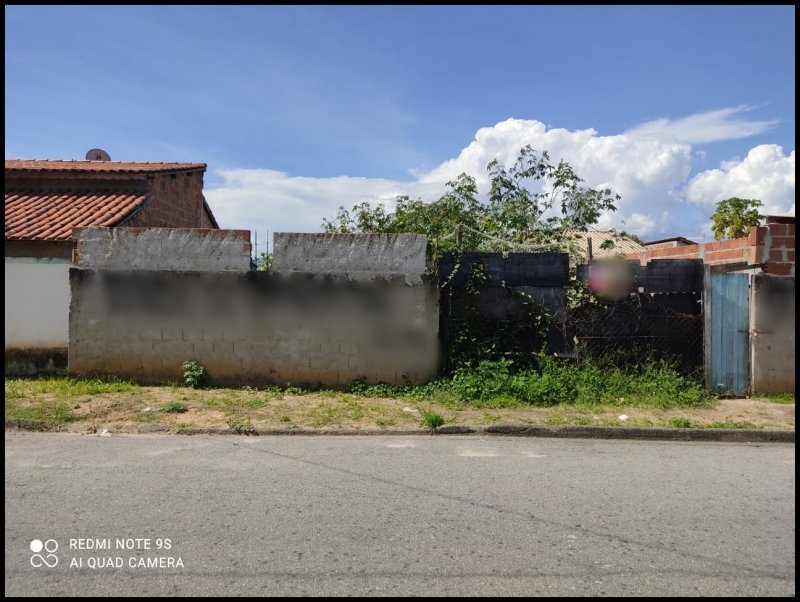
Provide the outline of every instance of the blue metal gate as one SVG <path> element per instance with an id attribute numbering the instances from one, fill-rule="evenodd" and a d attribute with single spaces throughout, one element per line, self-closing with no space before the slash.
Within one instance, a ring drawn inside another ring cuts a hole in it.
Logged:
<path id="1" fill-rule="evenodd" d="M 707 298 L 709 302 L 705 308 L 709 339 L 707 353 L 710 352 L 710 360 L 707 364 L 708 373 L 708 384 L 711 389 L 739 396 L 747 395 L 749 391 L 749 274 L 717 272 L 710 271 L 707 283 L 708 287 Z"/>

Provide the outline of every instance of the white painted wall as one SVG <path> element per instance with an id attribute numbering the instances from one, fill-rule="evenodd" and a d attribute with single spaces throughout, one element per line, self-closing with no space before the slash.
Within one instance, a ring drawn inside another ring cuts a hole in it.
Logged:
<path id="1" fill-rule="evenodd" d="M 69 275 L 70 261 L 66 259 L 5 257 L 5 348 L 48 348 L 68 346 L 68 323 L 70 296 Z"/>

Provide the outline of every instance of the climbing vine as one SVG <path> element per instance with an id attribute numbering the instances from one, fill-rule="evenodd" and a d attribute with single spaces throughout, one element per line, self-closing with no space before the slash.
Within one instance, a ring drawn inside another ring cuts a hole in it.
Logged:
<path id="1" fill-rule="evenodd" d="M 528 294 L 501 282 L 499 286 L 490 286 L 488 270 L 484 262 L 479 259 L 468 262 L 462 254 L 455 256 L 454 266 L 450 274 L 441 281 L 441 333 L 443 356 L 443 372 L 450 373 L 461 367 L 473 367 L 487 360 L 512 359 L 520 368 L 531 362 L 535 352 L 545 344 L 551 317 L 545 306 L 537 302 Z M 458 278 L 459 283 L 455 284 L 456 274 L 464 276 Z"/>

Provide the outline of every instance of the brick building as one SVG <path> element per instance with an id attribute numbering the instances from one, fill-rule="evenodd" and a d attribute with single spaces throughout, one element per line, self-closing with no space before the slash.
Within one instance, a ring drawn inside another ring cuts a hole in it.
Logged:
<path id="1" fill-rule="evenodd" d="M 584 232 L 574 232 L 569 235 L 572 240 L 578 243 L 584 262 L 591 259 L 607 259 L 645 250 L 644 246 L 638 240 L 628 235 L 619 233 L 615 231 L 607 231 L 591 230 Z"/>
<path id="2" fill-rule="evenodd" d="M 68 276 L 74 242 L 72 238 L 73 228 L 87 226 L 124 227 L 168 227 L 217 229 L 218 225 L 203 195 L 204 163 L 160 163 L 83 160 L 5 160 L 5 344 L 7 369 L 65 365 L 68 336 L 69 285 Z"/>
<path id="3" fill-rule="evenodd" d="M 646 244 L 644 251 L 626 254 L 628 260 L 639 260 L 643 263 L 656 259 L 702 259 L 707 266 L 729 266 L 733 268 L 760 268 L 764 273 L 781 276 L 795 276 L 795 216 L 766 216 L 764 225 L 751 228 L 750 233 L 748 237 L 710 242 L 702 244 L 682 244 L 666 246 Z"/>

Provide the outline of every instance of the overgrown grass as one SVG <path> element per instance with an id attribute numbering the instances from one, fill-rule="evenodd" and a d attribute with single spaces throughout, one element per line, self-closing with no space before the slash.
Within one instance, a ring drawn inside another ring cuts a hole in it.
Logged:
<path id="1" fill-rule="evenodd" d="M 69 404 L 55 400 L 49 400 L 31 405 L 19 405 L 16 400 L 6 397 L 5 402 L 5 417 L 8 419 L 31 420 L 42 424 L 45 428 L 52 429 L 56 429 L 65 423 L 73 419 L 73 415 Z"/>
<path id="2" fill-rule="evenodd" d="M 360 381 L 354 382 L 350 392 L 360 396 L 404 398 L 432 401 L 448 406 L 470 405 L 491 408 L 505 408 L 526 405 L 545 407 L 561 405 L 591 406 L 647 406 L 665 409 L 676 407 L 711 407 L 714 398 L 698 381 L 680 374 L 672 365 L 665 362 L 649 362 L 626 369 L 600 362 L 584 361 L 575 365 L 540 353 L 533 369 L 516 370 L 512 360 L 485 361 L 474 367 L 459 368 L 452 377 L 419 386 L 367 385 Z"/>
<path id="3" fill-rule="evenodd" d="M 620 426 L 619 413 L 632 414 L 625 426 L 669 426 L 685 428 L 750 429 L 786 425 L 779 407 L 723 419 L 707 417 L 708 413 L 700 410 L 716 405 L 713 393 L 704 390 L 696 380 L 682 376 L 668 364 L 653 362 L 623 369 L 599 362 L 570 362 L 540 355 L 533 366 L 522 369 L 509 360 L 486 361 L 473 368 L 461 368 L 454 375 L 422 385 L 367 385 L 362 381 L 354 382 L 349 392 L 285 387 L 197 390 L 184 387 L 140 388 L 121 379 L 25 378 L 5 380 L 6 418 L 35 421 L 47 430 L 60 430 L 65 423 L 100 422 L 111 419 L 127 421 L 134 430 L 139 423 L 164 421 L 177 430 L 176 413 L 186 412 L 188 402 L 198 427 L 216 423 L 241 433 L 252 433 L 255 428 L 348 427 L 371 424 L 381 428 L 410 426 L 419 422 L 429 428 L 445 423 L 491 424 L 502 421 L 555 425 L 574 424 Z M 146 403 L 153 411 L 139 411 Z M 639 407 L 639 412 L 621 409 Z"/>
<path id="4" fill-rule="evenodd" d="M 22 381 L 15 379 L 11 380 L 5 380 L 5 399 L 7 403 L 10 400 L 15 400 L 20 398 L 24 396 L 24 387 Z"/>
<path id="5" fill-rule="evenodd" d="M 364 408 L 358 405 L 355 398 L 362 397 L 404 399 L 432 403 L 453 409 L 468 407 L 511 408 L 528 405 L 542 407 L 572 405 L 577 407 L 614 406 L 645 406 L 665 409 L 681 407 L 711 407 L 714 397 L 698 381 L 682 375 L 671 365 L 662 361 L 647 361 L 625 369 L 599 361 L 586 361 L 571 363 L 540 353 L 532 368 L 519 368 L 512 360 L 484 361 L 474 367 L 459 367 L 452 376 L 421 385 L 365 384 L 362 380 L 352 383 L 348 396 L 339 391 L 321 390 L 312 392 L 316 397 L 328 398 L 348 408 L 337 407 L 334 412 L 318 411 L 317 420 L 324 423 L 334 422 L 336 417 L 325 414 L 345 413 L 355 418 L 364 415 Z M 12 400 L 37 395 L 49 395 L 60 401 L 79 396 L 133 391 L 138 386 L 133 382 L 116 378 L 81 379 L 66 377 L 52 377 L 37 379 L 11 379 L 5 381 L 5 397 Z M 245 387 L 240 395 L 220 395 L 204 400 L 208 406 L 221 408 L 228 414 L 260 409 L 287 396 L 308 395 L 311 391 L 294 385 L 260 389 Z M 794 395 L 778 394 L 766 396 L 775 403 L 792 403 Z M 191 399 L 186 394 L 181 399 Z"/>
<path id="6" fill-rule="evenodd" d="M 37 395 L 42 394 L 51 395 L 57 398 L 68 398 L 83 395 L 90 395 L 131 391 L 139 386 L 128 380 L 112 377 L 101 377 L 86 379 L 82 379 L 71 377 L 48 377 L 37 379 L 18 379 L 6 380 L 5 385 L 6 397 L 18 398 L 27 395 Z"/>
<path id="7" fill-rule="evenodd" d="M 460 406 L 464 404 L 451 388 L 448 380 L 437 380 L 421 385 L 393 385 L 384 383 L 368 384 L 359 379 L 353 382 L 348 390 L 350 394 L 361 397 L 404 399 L 419 401 L 427 401 L 449 406 L 453 405 Z"/>
<path id="8" fill-rule="evenodd" d="M 355 421 L 362 419 L 365 415 L 364 407 L 358 400 L 350 398 L 339 393 L 335 402 L 323 402 L 314 407 L 310 408 L 307 412 L 308 417 L 310 418 L 314 427 L 326 426 L 341 423 L 345 418 Z"/>
<path id="9" fill-rule="evenodd" d="M 771 403 L 786 404 L 795 404 L 795 395 L 792 393 L 754 393 L 752 397 L 757 398 L 764 398 L 768 399 Z"/>
<path id="10" fill-rule="evenodd" d="M 745 421 L 736 421 L 726 420 L 724 421 L 716 421 L 706 425 L 703 424 L 704 428 L 722 429 L 755 429 L 759 428 L 753 423 Z"/>
<path id="11" fill-rule="evenodd" d="M 702 423 L 691 420 L 685 417 L 673 417 L 668 420 L 668 426 L 680 428 L 700 428 L 723 429 L 758 429 L 759 427 L 752 423 L 747 421 L 733 421 L 729 419 L 722 421 L 717 421 L 710 423 Z"/>

